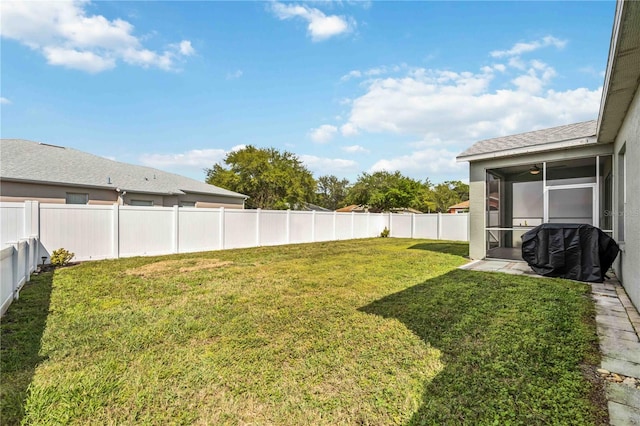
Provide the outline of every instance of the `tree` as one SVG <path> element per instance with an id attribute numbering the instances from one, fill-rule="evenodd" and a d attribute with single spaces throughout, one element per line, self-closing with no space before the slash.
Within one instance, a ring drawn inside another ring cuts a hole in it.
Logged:
<path id="1" fill-rule="evenodd" d="M 243 149 L 228 153 L 224 160 L 227 168 L 216 163 L 211 169 L 206 169 L 207 177 L 205 182 L 250 196 L 245 205 L 249 208 L 278 209 L 297 209 L 304 203 L 313 201 L 315 194 L 316 183 L 312 175 L 295 155 L 287 151 L 281 152 L 273 148 L 257 148 L 253 146 L 248 146 Z"/>
<path id="2" fill-rule="evenodd" d="M 346 179 L 340 179 L 332 175 L 325 176 L 321 176 L 317 181 L 317 193 L 316 204 L 331 210 L 335 210 L 345 205 L 346 198 L 350 187 L 349 181 Z"/>
<path id="3" fill-rule="evenodd" d="M 446 181 L 432 187 L 429 192 L 427 198 L 434 210 L 438 212 L 447 212 L 449 207 L 469 199 L 469 186 L 461 181 Z"/>
<path id="4" fill-rule="evenodd" d="M 361 174 L 349 193 L 348 200 L 352 203 L 362 205 L 367 205 L 374 209 L 386 211 L 395 208 L 419 208 L 423 203 L 425 193 L 423 185 L 418 181 L 404 176 L 398 171 L 392 173 L 385 171 L 379 171 L 371 174 L 365 173 Z"/>

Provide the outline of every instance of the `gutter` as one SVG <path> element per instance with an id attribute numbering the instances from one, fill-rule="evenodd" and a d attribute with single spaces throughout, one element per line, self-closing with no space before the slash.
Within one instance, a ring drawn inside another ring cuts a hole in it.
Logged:
<path id="1" fill-rule="evenodd" d="M 516 148 L 505 150 L 482 153 L 456 157 L 456 162 L 469 162 L 481 160 L 500 158 L 517 156 L 527 154 L 552 151 L 578 147 L 589 145 L 597 145 L 597 140 L 595 135 L 580 138 L 553 142 Z"/>

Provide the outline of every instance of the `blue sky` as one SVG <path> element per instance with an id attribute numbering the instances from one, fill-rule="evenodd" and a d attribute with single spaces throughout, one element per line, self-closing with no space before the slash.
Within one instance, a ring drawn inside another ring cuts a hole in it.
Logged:
<path id="1" fill-rule="evenodd" d="M 204 180 L 203 169 L 223 160 L 226 153 L 243 146 L 273 147 L 296 153 L 316 176 L 332 174 L 354 180 L 361 171 L 396 170 L 420 180 L 468 179 L 467 163 L 455 163 L 455 156 L 478 140 L 597 118 L 616 2 L 229 2 L 118 2 L 60 1 L 44 3 L 2 1 L 1 128 L 2 138 L 20 138 L 70 147 L 125 162 L 146 165 Z"/>

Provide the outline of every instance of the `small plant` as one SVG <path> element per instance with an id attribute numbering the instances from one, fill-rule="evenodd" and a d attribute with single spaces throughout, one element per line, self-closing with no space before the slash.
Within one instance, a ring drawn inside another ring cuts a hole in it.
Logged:
<path id="1" fill-rule="evenodd" d="M 76 255 L 63 248 L 58 249 L 53 251 L 50 261 L 52 265 L 57 267 L 67 265 L 71 259 Z"/>
<path id="2" fill-rule="evenodd" d="M 383 238 L 387 238 L 389 236 L 390 232 L 388 228 L 386 226 L 382 232 L 381 231 L 380 237 Z"/>

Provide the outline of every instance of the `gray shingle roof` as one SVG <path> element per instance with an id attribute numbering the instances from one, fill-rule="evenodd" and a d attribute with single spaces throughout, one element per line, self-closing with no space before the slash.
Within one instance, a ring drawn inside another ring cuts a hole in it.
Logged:
<path id="1" fill-rule="evenodd" d="M 74 149 L 18 139 L 0 139 L 0 179 L 76 185 L 124 190 L 132 192 L 141 192 L 159 194 L 173 194 L 196 193 L 225 196 L 237 198 L 247 198 L 244 195 L 186 177 L 152 168 L 124 163 L 111 160 Z"/>
<path id="2" fill-rule="evenodd" d="M 477 142 L 465 151 L 458 155 L 457 159 L 488 153 L 495 153 L 520 148 L 536 146 L 591 137 L 596 135 L 597 120 L 583 122 L 572 124 L 513 135 L 494 138 Z"/>

